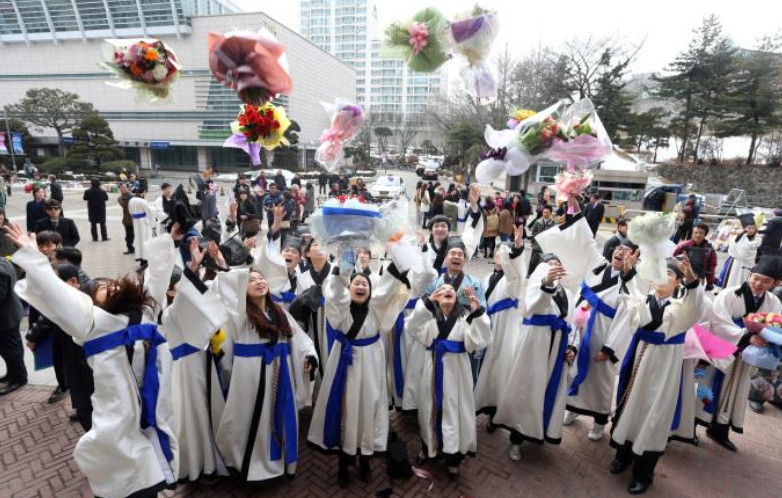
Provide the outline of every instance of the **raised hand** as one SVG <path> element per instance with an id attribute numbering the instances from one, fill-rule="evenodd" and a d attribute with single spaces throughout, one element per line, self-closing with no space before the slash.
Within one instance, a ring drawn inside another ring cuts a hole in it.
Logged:
<path id="1" fill-rule="evenodd" d="M 636 263 L 640 255 L 640 249 L 637 249 L 631 253 L 626 254 L 623 261 L 623 273 L 627 274 L 632 270 Z"/>
<path id="2" fill-rule="evenodd" d="M 224 269 L 228 268 L 228 266 L 221 251 L 220 250 L 218 245 L 215 241 L 210 241 L 208 245 L 208 252 L 210 256 L 216 262 L 219 267 Z"/>
<path id="3" fill-rule="evenodd" d="M 685 252 L 682 259 L 679 264 L 682 271 L 684 275 L 684 280 L 685 284 L 690 284 L 697 280 L 697 276 L 694 274 L 690 260 L 688 254 Z"/>
<path id="4" fill-rule="evenodd" d="M 525 230 L 523 224 L 514 228 L 514 248 L 519 249 L 523 247 Z"/>
<path id="5" fill-rule="evenodd" d="M 22 248 L 30 245 L 37 248 L 37 245 L 35 237 L 35 233 L 27 234 L 23 228 L 18 223 L 10 222 L 2 228 L 7 232 L 7 236 L 17 247 Z"/>
<path id="6" fill-rule="evenodd" d="M 477 210 L 480 198 L 480 187 L 476 184 L 472 184 L 470 187 L 468 199 L 473 210 Z"/>
<path id="7" fill-rule="evenodd" d="M 196 274 L 207 252 L 208 248 L 200 249 L 198 240 L 194 237 L 189 240 L 189 247 L 191 258 L 188 267 Z"/>
<path id="8" fill-rule="evenodd" d="M 557 266 L 551 266 L 543 282 L 547 287 L 553 287 L 555 282 L 559 281 L 562 278 L 568 274 L 564 268 L 565 267 Z"/>

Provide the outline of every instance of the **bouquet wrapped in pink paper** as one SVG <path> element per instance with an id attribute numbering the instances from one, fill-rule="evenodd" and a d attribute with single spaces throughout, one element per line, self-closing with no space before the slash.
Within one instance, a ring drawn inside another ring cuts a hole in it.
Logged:
<path id="1" fill-rule="evenodd" d="M 292 84 L 285 55 L 285 48 L 266 29 L 258 33 L 246 31 L 234 31 L 223 34 L 209 32 L 208 41 L 209 67 L 212 73 L 217 80 L 235 91 L 244 103 L 252 105 L 262 105 L 280 94 L 288 94 L 292 89 Z"/>
<path id="2" fill-rule="evenodd" d="M 136 99 L 150 103 L 169 98 L 172 84 L 179 76 L 181 67 L 176 55 L 165 43 L 156 39 L 112 39 L 105 41 L 102 47 L 103 53 L 103 61 L 99 65 L 109 70 L 121 80 L 117 82 L 109 82 L 110 85 L 128 89 L 136 89 Z"/>
<path id="3" fill-rule="evenodd" d="M 559 196 L 578 196 L 583 192 L 585 188 L 591 184 L 593 177 L 589 171 L 578 171 L 574 172 L 564 171 L 557 174 L 556 179 L 556 186 Z"/>
<path id="4" fill-rule="evenodd" d="M 344 143 L 352 139 L 357 135 L 364 124 L 365 118 L 363 111 L 358 105 L 338 101 L 333 105 L 324 105 L 331 115 L 331 127 L 323 132 L 320 138 L 321 143 L 315 154 L 315 160 L 330 171 L 335 170 L 344 156 Z"/>
<path id="5" fill-rule="evenodd" d="M 468 17 L 454 20 L 450 25 L 450 35 L 452 48 L 455 54 L 461 56 L 463 63 L 461 71 L 461 83 L 464 90 L 482 103 L 490 103 L 497 99 L 497 80 L 494 71 L 488 61 L 492 45 L 499 32 L 499 21 L 496 14 L 476 7 Z"/>
<path id="6" fill-rule="evenodd" d="M 551 147 L 545 152 L 548 158 L 558 161 L 566 162 L 569 171 L 575 171 L 584 169 L 588 166 L 604 159 L 612 153 L 612 146 L 611 141 L 596 112 L 590 99 L 583 99 L 568 107 L 563 113 L 559 124 L 562 133 L 554 138 Z"/>
<path id="7" fill-rule="evenodd" d="M 440 11 L 430 7 L 417 12 L 410 21 L 402 23 L 393 23 L 386 28 L 385 37 L 380 56 L 404 59 L 412 71 L 427 73 L 433 72 L 440 68 L 448 59 L 448 21 Z"/>

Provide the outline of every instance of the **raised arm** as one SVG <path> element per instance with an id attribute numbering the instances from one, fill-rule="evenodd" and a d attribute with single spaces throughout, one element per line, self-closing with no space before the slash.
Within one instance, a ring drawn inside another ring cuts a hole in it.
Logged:
<path id="1" fill-rule="evenodd" d="M 606 261 L 592 234 L 591 230 L 585 218 L 580 213 L 559 227 L 553 227 L 537 235 L 536 240 L 543 252 L 556 254 L 569 273 L 569 280 L 578 284 L 583 280 L 587 273 L 600 265 L 605 264 Z"/>
<path id="2" fill-rule="evenodd" d="M 431 345 L 436 336 L 435 328 L 428 326 L 430 321 L 435 320 L 435 303 L 426 296 L 423 296 L 417 303 L 415 308 L 406 321 L 405 331 L 417 341 L 427 347 Z"/>
<path id="3" fill-rule="evenodd" d="M 333 327 L 338 328 L 341 324 L 345 316 L 349 314 L 350 296 L 348 288 L 349 280 L 349 276 L 345 271 L 343 276 L 340 272 L 339 268 L 335 268 L 333 273 L 326 277 L 323 284 L 323 296 L 325 300 L 325 312 L 326 318 Z"/>
<path id="4" fill-rule="evenodd" d="M 158 315 L 162 308 L 162 304 L 166 302 L 166 293 L 168 289 L 176 257 L 176 250 L 171 234 L 166 233 L 151 239 L 145 243 L 145 254 L 149 254 L 148 260 L 149 265 L 144 275 L 144 286 L 147 293 L 154 298 L 157 304 L 154 309 L 145 308 L 145 318 L 150 322 L 156 323 Z"/>
<path id="5" fill-rule="evenodd" d="M 245 325 L 246 319 L 246 295 L 249 277 L 249 269 L 233 269 L 226 272 L 219 272 L 213 284 L 217 291 L 223 306 L 229 318 L 231 332 L 235 341 L 240 330 Z"/>
<path id="6" fill-rule="evenodd" d="M 559 284 L 554 277 L 560 275 L 554 268 L 545 263 L 541 263 L 530 277 L 525 295 L 524 303 L 525 315 L 529 316 L 537 314 L 545 314 L 549 313 L 553 295 L 558 290 Z"/>
<path id="7" fill-rule="evenodd" d="M 290 283 L 287 266 L 281 254 L 280 247 L 280 242 L 281 238 L 277 236 L 276 240 L 264 237 L 260 244 L 254 248 L 254 257 L 255 265 L 260 268 L 268 284 L 271 293 L 278 296 L 289 287 Z"/>
<path id="8" fill-rule="evenodd" d="M 485 348 L 491 343 L 493 336 L 490 319 L 485 309 L 481 307 L 477 310 L 470 313 L 466 318 L 466 320 L 469 326 L 465 333 L 464 342 L 466 350 L 471 353 Z"/>
<path id="9" fill-rule="evenodd" d="M 228 319 L 228 315 L 215 290 L 206 286 L 190 268 L 186 267 L 178 286 L 176 296 L 171 306 L 164 311 L 163 320 L 166 330 L 167 338 L 171 347 L 175 347 L 183 341 L 199 348 L 204 348 L 216 330 L 220 328 Z"/>
<path id="10" fill-rule="evenodd" d="M 406 285 L 395 276 L 399 272 L 385 271 L 378 281 L 376 288 L 372 288 L 372 297 L 370 302 L 370 306 L 381 332 L 392 328 L 399 313 L 403 311 L 409 298 L 409 291 Z"/>
<path id="11" fill-rule="evenodd" d="M 520 298 L 526 279 L 526 273 L 523 262 L 523 238 L 524 228 L 521 226 L 515 228 L 514 247 L 512 251 L 504 244 L 500 246 L 500 263 L 503 269 L 507 282 L 505 287 L 507 295 L 505 297 L 516 299 Z"/>

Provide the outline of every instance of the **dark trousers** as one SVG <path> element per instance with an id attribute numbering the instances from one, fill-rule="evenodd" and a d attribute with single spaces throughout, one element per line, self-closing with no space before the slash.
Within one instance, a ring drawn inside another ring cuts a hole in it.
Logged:
<path id="1" fill-rule="evenodd" d="M 0 356 L 6 365 L 6 381 L 10 383 L 14 382 L 19 383 L 25 383 L 27 380 L 27 372 L 24 361 L 24 354 L 20 330 L 20 323 L 6 329 L 0 329 Z"/>
<path id="2" fill-rule="evenodd" d="M 125 233 L 125 241 L 127 250 L 131 252 L 134 251 L 134 237 L 135 237 L 133 225 L 128 226 L 124 225 Z"/>
<path id="3" fill-rule="evenodd" d="M 633 479 L 647 485 L 653 484 L 654 470 L 660 458 L 660 454 L 646 454 L 639 456 L 634 454 L 630 445 L 626 445 L 617 449 L 616 459 L 621 462 L 628 465 L 633 463 Z"/>
<path id="4" fill-rule="evenodd" d="M 52 337 L 52 344 L 53 366 L 58 385 L 63 390 L 68 389 L 69 386 L 67 380 L 65 368 L 64 353 L 64 343 L 68 341 L 72 342 L 71 338 L 64 333 L 61 329 L 56 328 Z"/>
<path id="5" fill-rule="evenodd" d="M 105 221 L 103 222 L 91 222 L 91 233 L 93 241 L 97 241 L 98 237 L 97 226 L 100 225 L 101 240 L 108 240 L 106 225 Z"/>
<path id="6" fill-rule="evenodd" d="M 92 406 L 91 401 L 91 396 L 94 391 L 94 381 L 92 371 L 88 364 L 83 348 L 74 343 L 70 337 L 66 337 L 63 343 L 63 355 L 65 367 L 65 371 L 70 393 L 72 405 L 77 413 L 78 421 L 85 431 L 89 431 L 91 427 Z"/>
<path id="7" fill-rule="evenodd" d="M 319 185 L 319 194 L 326 194 L 327 192 L 327 186 L 325 185 Z"/>

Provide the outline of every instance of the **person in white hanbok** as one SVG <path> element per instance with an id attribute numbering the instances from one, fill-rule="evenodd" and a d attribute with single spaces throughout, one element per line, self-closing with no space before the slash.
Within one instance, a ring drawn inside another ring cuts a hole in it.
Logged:
<path id="1" fill-rule="evenodd" d="M 443 284 L 429 296 L 422 297 L 408 320 L 407 333 L 426 347 L 427 354 L 422 377 L 422 387 L 418 413 L 418 420 L 423 449 L 419 454 L 419 463 L 442 454 L 450 478 L 458 478 L 460 461 L 467 455 L 474 455 L 477 450 L 476 422 L 471 367 L 467 353 L 484 349 L 491 343 L 492 329 L 489 317 L 474 291 L 468 292 L 469 312 L 458 302 L 456 289 L 450 284 Z"/>
<path id="2" fill-rule="evenodd" d="M 164 183 L 160 185 L 161 195 L 155 199 L 154 206 L 156 217 L 156 224 L 155 228 L 157 234 L 163 234 L 166 230 L 166 226 L 169 224 L 170 212 L 172 213 L 174 208 L 174 202 L 171 198 L 174 189 L 170 183 Z"/>
<path id="3" fill-rule="evenodd" d="M 670 432 L 677 429 L 681 415 L 683 350 L 686 331 L 696 324 L 700 314 L 704 292 L 692 270 L 689 259 L 685 256 L 681 264 L 672 259 L 668 263 L 668 282 L 655 284 L 653 293 L 644 298 L 628 295 L 621 296 L 605 347 L 609 357 L 623 356 L 617 395 L 617 406 L 611 432 L 611 446 L 616 449 L 616 455 L 610 466 L 611 474 L 618 474 L 633 465 L 633 476 L 628 491 L 632 494 L 642 494 L 652 484 L 655 466 L 667 447 Z M 628 343 L 627 329 L 635 331 Z M 676 292 L 685 294 L 680 298 L 673 297 Z"/>
<path id="4" fill-rule="evenodd" d="M 216 343 L 215 334 L 228 319 L 225 309 L 216 293 L 215 288 L 208 288 L 199 278 L 199 268 L 206 250 L 200 251 L 196 238 L 190 238 L 191 260 L 169 292 L 174 295 L 172 304 L 163 312 L 162 322 L 173 360 L 172 374 L 173 398 L 175 412 L 174 425 L 180 449 L 179 478 L 194 481 L 202 476 L 229 475 L 215 444 L 215 435 L 225 407 L 225 392 L 219 363 L 223 353 Z"/>
<path id="5" fill-rule="evenodd" d="M 132 197 L 128 203 L 128 210 L 132 218 L 134 231 L 134 246 L 136 249 L 136 260 L 139 261 L 142 267 L 146 265 L 149 258 L 149 254 L 144 247 L 145 242 L 151 240 L 154 235 L 153 225 L 155 224 L 156 216 L 156 211 L 153 205 L 148 202 L 145 198 L 147 191 L 146 184 L 141 184 L 137 189 L 134 197 Z"/>
<path id="6" fill-rule="evenodd" d="M 37 250 L 36 245 L 18 225 L 10 225 L 8 237 L 20 248 L 13 256 L 13 262 L 26 271 L 26 278 L 16 284 L 16 293 L 61 328 L 83 347 L 94 376 L 92 428 L 81 437 L 74 450 L 74 459 L 86 477 L 94 495 L 106 498 L 152 497 L 165 488 L 176 485 L 179 451 L 173 425 L 173 408 L 171 398 L 171 355 L 165 340 L 155 326 L 174 265 L 175 249 L 171 235 L 165 234 L 146 242 L 145 253 L 149 255 L 149 266 L 142 283 L 133 275 L 114 280 L 96 279 L 91 288 L 92 297 L 65 283 L 56 276 L 46 257 Z"/>
<path id="7" fill-rule="evenodd" d="M 758 230 L 754 218 L 754 214 L 740 215 L 740 220 L 744 231 L 731 240 L 728 247 L 728 258 L 725 263 L 718 280 L 717 284 L 724 289 L 731 287 L 741 286 L 747 279 L 756 262 L 757 252 L 763 239 L 757 234 Z"/>
<path id="8" fill-rule="evenodd" d="M 325 314 L 334 332 L 334 345 L 327 360 L 322 381 L 309 428 L 308 440 L 313 447 L 330 452 L 339 452 L 338 482 L 343 488 L 349 485 L 348 465 L 360 453 L 360 470 L 362 479 L 368 481 L 371 475 L 370 458 L 374 453 L 386 451 L 388 432 L 388 401 L 384 347 L 380 331 L 390 329 L 393 322 L 406 303 L 408 295 L 404 285 L 389 272 L 385 272 L 374 289 L 369 278 L 361 273 L 349 274 L 356 263 L 343 256 L 340 266 L 324 281 Z"/>
<path id="9" fill-rule="evenodd" d="M 605 259 L 586 220 L 580 213 L 558 228 L 553 227 L 539 234 L 535 239 L 544 252 L 556 254 L 569 273 L 569 281 L 579 286 L 576 307 L 587 302 L 590 308 L 589 317 L 582 333 L 575 364 L 577 373 L 568 389 L 566 425 L 572 424 L 577 415 L 585 415 L 594 419 L 594 424 L 588 435 L 589 440 L 598 440 L 602 438 L 611 413 L 617 368 L 614 361 L 608 362 L 602 350 L 617 307 L 619 296 L 633 292 L 634 265 L 638 257 L 637 246 L 627 239 L 616 247 L 609 262 Z M 568 204 L 575 206 L 576 214 L 580 212 L 577 201 L 573 200 Z"/>
<path id="10" fill-rule="evenodd" d="M 526 273 L 522 257 L 524 229 L 523 225 L 515 228 L 515 236 L 513 250 L 503 243 L 495 253 L 494 259 L 495 269 L 484 284 L 486 289 L 487 313 L 491 321 L 493 337 L 492 341 L 485 351 L 480 371 L 474 392 L 475 407 L 478 414 L 484 413 L 488 415 L 487 432 L 494 431 L 492 420 L 507 383 L 509 373 L 516 355 L 516 345 L 520 330 L 520 322 L 523 310 L 522 292 L 524 288 Z"/>
<path id="11" fill-rule="evenodd" d="M 270 299 L 269 285 L 263 275 L 256 269 L 234 269 L 219 274 L 214 284 L 229 318 L 227 326 L 234 342 L 232 348 L 233 358 L 230 385 L 224 411 L 216 436 L 216 444 L 228 468 L 238 473 L 241 479 L 248 482 L 257 482 L 295 474 L 298 460 L 298 411 L 306 405 L 310 397 L 309 372 L 318 366 L 317 354 L 311 340 L 284 309 Z"/>
<path id="12" fill-rule="evenodd" d="M 698 410 L 698 423 L 708 426 L 707 435 L 728 450 L 737 451 L 736 445 L 729 438 L 730 429 L 738 433 L 743 433 L 744 418 L 747 406 L 751 379 L 757 369 L 741 360 L 741 352 L 750 344 L 761 346 L 767 346 L 764 340 L 755 334 L 748 333 L 742 319 L 750 313 L 782 313 L 782 305 L 777 297 L 769 291 L 779 285 L 782 272 L 777 258 L 770 256 L 763 256 L 753 268 L 746 282 L 738 287 L 729 287 L 720 292 L 714 301 L 709 316 L 710 329 L 716 336 L 731 342 L 738 347 L 737 353 L 727 360 L 713 360 L 713 366 L 707 369 L 707 380 L 711 386 L 714 398 L 712 402 Z"/>
<path id="13" fill-rule="evenodd" d="M 298 286 L 298 280 L 301 274 L 300 265 L 302 258 L 302 238 L 288 234 L 283 241 L 281 230 L 284 217 L 284 209 L 282 205 L 273 207 L 273 222 L 268 235 L 268 242 L 256 250 L 259 267 L 264 268 L 264 274 L 268 283 L 273 301 L 288 310 L 299 291 Z"/>
<path id="14" fill-rule="evenodd" d="M 546 442 L 559 445 L 561 440 L 567 390 L 567 368 L 565 363 L 572 363 L 577 352 L 575 334 L 568 323 L 572 318 L 574 311 L 574 301 L 571 292 L 561 285 L 560 281 L 566 274 L 566 270 L 556 256 L 544 253 L 542 262 L 530 277 L 524 299 L 524 318 L 516 348 L 516 356 L 494 418 L 494 424 L 507 428 L 511 432 L 509 456 L 512 460 L 521 460 L 521 443 L 525 440 L 538 444 Z"/>

